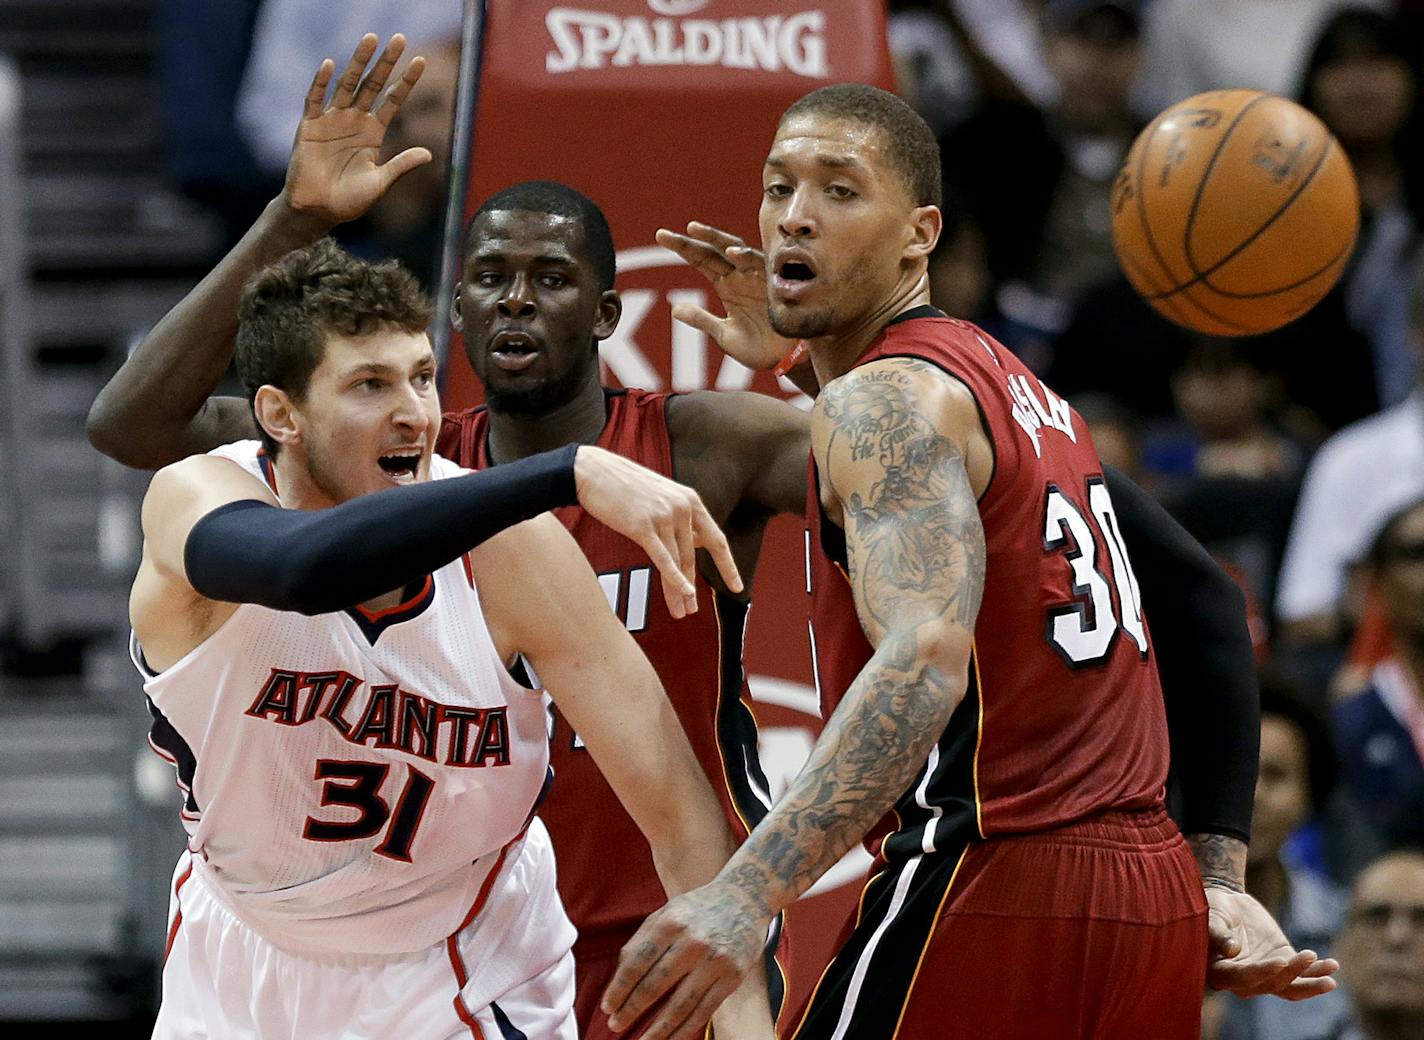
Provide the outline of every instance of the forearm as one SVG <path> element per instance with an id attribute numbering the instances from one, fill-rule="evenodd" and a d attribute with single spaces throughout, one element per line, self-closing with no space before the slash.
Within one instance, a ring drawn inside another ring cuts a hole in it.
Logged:
<path id="1" fill-rule="evenodd" d="M 253 500 L 232 503 L 207 514 L 193 526 L 184 547 L 185 574 L 194 590 L 207 598 L 225 602 L 249 602 L 313 615 L 345 608 L 393 591 L 453 560 L 504 529 L 552 508 L 575 503 L 574 460 L 577 448 L 572 446 L 481 472 L 362 496 L 330 509 L 313 511 L 287 510 Z"/>
<path id="2" fill-rule="evenodd" d="M 786 908 L 859 841 L 912 783 L 966 691 L 963 667 L 936 663 L 919 654 L 912 634 L 887 637 L 856 679 L 823 730 L 803 771 L 730 861 L 721 875 L 768 918 Z"/>
<path id="3" fill-rule="evenodd" d="M 223 260 L 156 324 L 94 401 L 87 418 L 87 432 L 93 447 L 127 465 L 153 469 L 212 446 L 202 441 L 201 421 L 207 402 L 223 377 L 232 358 L 238 322 L 238 306 L 243 287 L 254 274 L 291 251 L 314 242 L 330 230 L 330 225 L 314 216 L 294 211 L 281 196 L 269 203 L 260 218 Z"/>
<path id="4" fill-rule="evenodd" d="M 1225 835 L 1208 833 L 1189 833 L 1185 836 L 1196 860 L 1205 886 L 1225 889 L 1237 892 L 1245 892 L 1245 875 L 1248 847 L 1242 840 Z"/>

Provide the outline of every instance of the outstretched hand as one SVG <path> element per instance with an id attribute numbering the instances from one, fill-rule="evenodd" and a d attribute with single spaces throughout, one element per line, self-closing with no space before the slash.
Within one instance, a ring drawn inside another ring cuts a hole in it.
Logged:
<path id="1" fill-rule="evenodd" d="M 674 898 L 648 918 L 620 952 L 617 970 L 602 999 L 602 1009 L 610 1016 L 609 1025 L 616 1033 L 627 1029 L 667 994 L 667 999 L 649 1025 L 639 1033 L 640 1040 L 697 1040 L 704 1036 L 706 1023 L 759 959 L 769 923 L 729 886 L 713 882 Z"/>
<path id="2" fill-rule="evenodd" d="M 1320 958 L 1311 950 L 1296 951 L 1265 907 L 1249 894 L 1209 885 L 1205 890 L 1209 909 L 1209 955 L 1207 981 L 1211 988 L 1230 991 L 1243 998 L 1269 994 L 1293 1001 L 1305 1000 L 1334 990 L 1338 983 L 1331 977 L 1339 968 L 1338 961 Z"/>
<path id="3" fill-rule="evenodd" d="M 729 590 L 741 593 L 743 586 L 726 537 L 708 512 L 696 491 L 620 456 L 596 447 L 580 446 L 575 459 L 575 478 L 579 504 L 594 518 L 641 545 L 660 572 L 666 604 L 675 619 L 696 611 L 696 548 L 706 548 Z"/>
<path id="4" fill-rule="evenodd" d="M 721 319 L 704 308 L 685 303 L 675 305 L 672 312 L 675 319 L 706 334 L 728 355 L 750 368 L 758 370 L 772 369 L 790 350 L 796 341 L 778 336 L 771 327 L 768 312 L 768 294 L 764 254 L 732 234 L 699 222 L 687 224 L 687 235 L 659 228 L 655 241 L 674 252 L 709 279 L 727 316 Z"/>
<path id="5" fill-rule="evenodd" d="M 336 66 L 329 58 L 323 61 L 311 83 L 289 161 L 283 193 L 292 209 L 314 215 L 333 225 L 360 217 L 404 174 L 432 160 L 432 153 L 424 147 L 408 148 L 383 164 L 378 161 L 389 123 L 422 75 L 425 65 L 424 57 L 413 57 L 402 76 L 376 105 L 407 44 L 400 33 L 393 36 L 368 74 L 366 69 L 379 43 L 375 34 L 364 35 L 338 81 L 329 103 L 324 100 Z"/>

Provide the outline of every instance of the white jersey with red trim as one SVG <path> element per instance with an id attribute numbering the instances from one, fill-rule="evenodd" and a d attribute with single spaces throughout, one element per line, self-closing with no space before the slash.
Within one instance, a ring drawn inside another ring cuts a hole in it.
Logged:
<path id="1" fill-rule="evenodd" d="M 548 779 L 546 698 L 512 679 L 493 645 L 467 561 L 462 557 L 423 579 L 400 606 L 375 614 L 356 608 L 312 616 L 242 604 L 218 630 L 161 675 L 148 670 L 135 639 L 133 650 L 154 720 L 149 741 L 177 770 L 189 846 L 206 880 L 239 919 L 276 946 L 312 954 L 403 954 L 440 942 L 461 928 L 501 851 L 525 831 Z M 214 450 L 263 479 L 271 476 L 258 442 L 249 440 Z M 467 472 L 436 456 L 431 474 L 438 479 Z"/>

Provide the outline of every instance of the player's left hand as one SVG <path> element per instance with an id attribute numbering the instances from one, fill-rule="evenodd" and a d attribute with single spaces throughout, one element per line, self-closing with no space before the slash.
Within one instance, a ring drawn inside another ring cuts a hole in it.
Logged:
<path id="1" fill-rule="evenodd" d="M 707 1023 L 721 1002 L 736 989 L 752 966 L 760 962 L 769 924 L 741 894 L 726 883 L 715 881 L 670 900 L 664 907 L 649 917 L 621 951 L 617 970 L 603 997 L 602 1006 L 614 1031 L 624 1031 L 665 994 L 670 994 L 649 1026 L 640 1035 L 641 1040 L 693 1040 L 702 1036 Z"/>
<path id="2" fill-rule="evenodd" d="M 1266 908 L 1249 894 L 1209 885 L 1205 890 L 1209 909 L 1209 953 L 1207 981 L 1211 989 L 1228 990 L 1243 998 L 1269 994 L 1293 1001 L 1305 1000 L 1334 990 L 1338 985 L 1331 976 L 1340 968 L 1334 959 L 1321 959 L 1311 950 L 1296 951 Z"/>

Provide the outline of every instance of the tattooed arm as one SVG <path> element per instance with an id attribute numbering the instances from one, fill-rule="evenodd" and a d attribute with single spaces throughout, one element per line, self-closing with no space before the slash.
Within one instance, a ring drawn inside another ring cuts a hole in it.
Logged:
<path id="1" fill-rule="evenodd" d="M 604 1002 L 616 1030 L 626 1026 L 663 993 L 673 992 L 645 1035 L 648 1040 L 697 1036 L 706 1017 L 756 959 L 770 921 L 843 856 L 910 786 L 965 692 L 973 629 L 983 587 L 985 549 L 975 492 L 965 468 L 966 443 L 979 428 L 978 412 L 968 391 L 925 364 L 895 358 L 856 369 L 825 387 L 812 418 L 812 440 L 829 512 L 842 515 L 858 615 L 875 652 L 827 723 L 800 776 L 713 882 L 674 901 L 651 917 L 625 948 Z"/>

